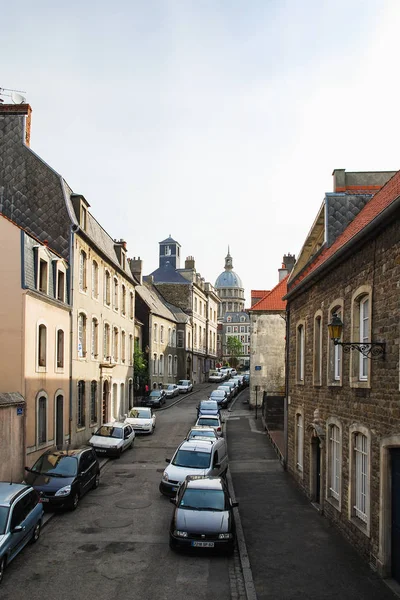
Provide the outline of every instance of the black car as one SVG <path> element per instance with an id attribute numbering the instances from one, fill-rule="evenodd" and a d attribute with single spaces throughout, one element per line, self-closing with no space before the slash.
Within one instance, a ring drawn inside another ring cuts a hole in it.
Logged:
<path id="1" fill-rule="evenodd" d="M 234 550 L 236 534 L 233 510 L 237 503 L 232 502 L 226 483 L 222 477 L 201 477 L 196 476 L 188 476 L 178 490 L 176 497 L 171 499 L 175 507 L 170 527 L 169 544 L 172 549 L 183 549 L 204 551 L 208 550 L 223 551 L 231 555 Z"/>
<path id="2" fill-rule="evenodd" d="M 160 408 L 166 401 L 166 395 L 165 391 L 162 389 L 160 390 L 152 390 L 148 396 L 144 399 L 143 404 L 145 406 L 156 407 Z"/>
<path id="3" fill-rule="evenodd" d="M 213 415 L 220 416 L 220 411 L 219 406 L 217 401 L 209 399 L 210 400 L 202 400 L 197 407 L 197 417 L 204 415 Z"/>
<path id="4" fill-rule="evenodd" d="M 47 451 L 36 461 L 32 468 L 25 467 L 27 474 L 25 478 L 26 483 L 31 485 L 39 494 L 44 507 L 60 507 L 75 510 L 81 497 L 89 490 L 98 487 L 100 475 L 100 464 L 93 448 L 82 448 L 70 450 Z"/>
<path id="5" fill-rule="evenodd" d="M 228 393 L 226 391 L 222 390 L 213 390 L 210 395 L 208 399 L 217 401 L 219 407 L 223 408 L 227 408 L 229 403 Z"/>

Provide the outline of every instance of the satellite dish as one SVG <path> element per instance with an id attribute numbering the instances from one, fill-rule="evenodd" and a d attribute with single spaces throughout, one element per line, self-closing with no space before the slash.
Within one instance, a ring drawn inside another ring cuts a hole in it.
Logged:
<path id="1" fill-rule="evenodd" d="M 15 91 L 12 91 L 11 96 L 11 98 L 14 104 L 22 104 L 26 102 L 26 98 L 19 93 Z"/>

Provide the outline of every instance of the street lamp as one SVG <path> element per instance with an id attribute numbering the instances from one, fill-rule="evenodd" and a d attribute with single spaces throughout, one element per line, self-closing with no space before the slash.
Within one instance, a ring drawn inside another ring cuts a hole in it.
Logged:
<path id="1" fill-rule="evenodd" d="M 338 315 L 334 312 L 331 322 L 328 324 L 329 336 L 335 345 L 340 345 L 345 353 L 349 353 L 354 350 L 356 350 L 369 359 L 381 358 L 385 358 L 385 348 L 386 344 L 383 342 L 341 342 L 340 339 L 342 335 L 343 327 L 343 323 Z"/>

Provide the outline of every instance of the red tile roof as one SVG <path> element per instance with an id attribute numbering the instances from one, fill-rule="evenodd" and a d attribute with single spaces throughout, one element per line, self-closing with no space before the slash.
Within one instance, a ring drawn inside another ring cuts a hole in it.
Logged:
<path id="1" fill-rule="evenodd" d="M 286 295 L 287 291 L 287 282 L 289 275 L 286 275 L 284 279 L 280 282 L 258 302 L 250 308 L 250 312 L 255 311 L 278 310 L 285 310 L 286 306 L 286 302 L 282 298 Z"/>
<path id="2" fill-rule="evenodd" d="M 256 297 L 260 298 L 264 296 L 272 290 L 251 290 L 251 297 Z"/>
<path id="3" fill-rule="evenodd" d="M 290 292 L 295 289 L 296 285 L 314 272 L 319 267 L 354 238 L 359 233 L 376 218 L 400 196 L 400 171 L 398 171 L 371 199 L 357 215 L 338 238 L 334 242 L 329 248 L 325 248 L 318 256 L 314 262 L 312 263 L 290 283 L 289 290 Z"/>

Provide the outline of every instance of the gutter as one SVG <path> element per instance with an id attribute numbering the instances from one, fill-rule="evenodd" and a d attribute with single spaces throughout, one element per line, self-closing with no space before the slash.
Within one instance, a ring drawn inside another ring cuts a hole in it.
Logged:
<path id="1" fill-rule="evenodd" d="M 73 382 L 73 364 L 72 366 L 73 358 L 73 299 L 74 289 L 73 285 L 74 277 L 74 233 L 80 229 L 76 224 L 71 224 L 70 229 L 69 252 L 69 262 L 70 260 L 69 269 L 69 299 L 71 307 L 70 316 L 70 352 L 69 361 L 70 365 L 69 386 L 69 426 L 68 430 L 69 436 L 69 443 L 71 446 L 72 438 L 72 432 L 73 408 L 72 404 Z"/>
<path id="2" fill-rule="evenodd" d="M 314 270 L 310 276 L 304 279 L 289 292 L 285 295 L 283 299 L 288 300 L 295 296 L 299 291 L 308 286 L 322 273 L 329 268 L 355 250 L 355 248 L 359 245 L 374 232 L 387 224 L 391 217 L 400 207 L 400 196 L 398 196 L 391 204 L 354 236 L 342 247 Z"/>
<path id="3" fill-rule="evenodd" d="M 289 359 L 290 351 L 289 353 L 290 317 L 290 311 L 291 310 L 287 309 L 286 314 L 286 333 L 285 356 L 285 387 L 284 410 L 284 448 L 283 465 L 285 470 L 287 470 L 288 452 L 288 427 L 289 393 Z"/>

